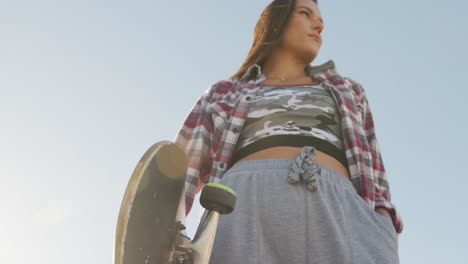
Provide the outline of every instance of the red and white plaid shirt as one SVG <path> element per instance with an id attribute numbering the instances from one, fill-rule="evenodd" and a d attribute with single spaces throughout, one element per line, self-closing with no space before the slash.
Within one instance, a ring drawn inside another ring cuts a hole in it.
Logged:
<path id="1" fill-rule="evenodd" d="M 189 214 L 195 196 L 207 182 L 218 182 L 226 171 L 247 115 L 250 101 L 254 98 L 266 77 L 262 74 L 260 65 L 253 64 L 248 69 L 243 77 L 232 80 L 221 80 L 212 85 L 198 100 L 188 116 L 176 138 L 175 142 L 185 150 L 189 160 L 185 190 L 185 214 Z M 373 119 L 363 87 L 357 82 L 349 78 L 342 76 L 337 72 L 334 61 L 330 60 L 321 65 L 307 67 L 308 74 L 323 83 L 331 92 L 337 104 L 340 117 L 346 156 L 351 180 L 358 193 L 374 211 L 376 207 L 384 208 L 390 213 L 396 232 L 401 234 L 403 227 L 402 220 L 396 208 L 391 202 L 389 185 L 375 133 Z"/>

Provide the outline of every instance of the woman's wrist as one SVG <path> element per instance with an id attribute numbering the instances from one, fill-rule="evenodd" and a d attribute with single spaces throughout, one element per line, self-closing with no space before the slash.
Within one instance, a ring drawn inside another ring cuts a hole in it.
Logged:
<path id="1" fill-rule="evenodd" d="M 391 220 L 392 219 L 390 214 L 386 209 L 379 207 L 375 209 L 376 212 L 382 215 L 387 217 Z"/>

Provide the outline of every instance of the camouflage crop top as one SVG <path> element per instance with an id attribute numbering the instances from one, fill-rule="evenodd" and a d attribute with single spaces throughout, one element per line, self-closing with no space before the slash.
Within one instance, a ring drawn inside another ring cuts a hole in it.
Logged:
<path id="1" fill-rule="evenodd" d="M 335 102 L 330 92 L 320 84 L 315 85 L 271 86 L 264 85 L 251 102 L 246 120 L 234 151 L 232 164 L 246 156 L 260 150 L 276 146 L 292 146 L 296 147 L 313 146 L 318 150 L 334 157 L 347 168 L 347 163 L 344 151 L 342 132 Z"/>

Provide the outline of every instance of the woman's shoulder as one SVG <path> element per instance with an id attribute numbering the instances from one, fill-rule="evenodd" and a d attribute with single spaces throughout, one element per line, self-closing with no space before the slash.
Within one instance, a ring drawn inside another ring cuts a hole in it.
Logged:
<path id="1" fill-rule="evenodd" d="M 216 81 L 209 84 L 207 89 L 203 92 L 202 97 L 210 97 L 216 94 L 222 93 L 224 91 L 232 87 L 233 85 L 233 83 L 228 80 L 221 79 L 221 80 Z"/>
<path id="2" fill-rule="evenodd" d="M 355 94 L 358 96 L 364 96 L 365 94 L 365 90 L 362 84 L 358 81 L 353 78 L 346 76 L 340 76 L 341 79 L 345 86 L 352 90 L 354 94 Z"/>
<path id="3" fill-rule="evenodd" d="M 364 88 L 362 87 L 361 83 L 350 77 L 346 75 L 339 72 L 336 67 L 334 61 L 330 60 L 329 61 L 321 65 L 313 67 L 309 70 L 312 75 L 317 75 L 318 79 L 326 80 L 336 86 L 339 90 L 343 91 L 347 91 L 352 90 L 353 94 L 359 95 L 364 92 Z"/>
<path id="4" fill-rule="evenodd" d="M 240 83 L 235 79 L 236 80 L 224 79 L 220 79 L 211 84 L 207 90 L 205 91 L 204 95 L 209 97 L 213 100 L 214 99 L 220 98 L 225 96 L 235 94 L 239 91 L 240 87 Z"/>

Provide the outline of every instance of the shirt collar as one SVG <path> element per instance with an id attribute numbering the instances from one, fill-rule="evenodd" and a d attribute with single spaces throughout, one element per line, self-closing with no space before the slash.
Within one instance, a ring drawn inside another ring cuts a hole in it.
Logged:
<path id="1" fill-rule="evenodd" d="M 321 81 L 332 78 L 338 75 L 334 61 L 330 59 L 326 62 L 322 64 L 314 66 L 310 64 L 306 66 L 306 71 L 308 74 L 310 76 Z M 257 64 L 252 64 L 247 70 L 243 76 L 242 76 L 241 80 L 249 81 L 253 80 L 256 84 L 258 83 L 262 83 L 266 78 L 262 72 L 261 66 Z"/>

